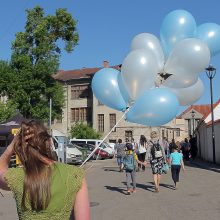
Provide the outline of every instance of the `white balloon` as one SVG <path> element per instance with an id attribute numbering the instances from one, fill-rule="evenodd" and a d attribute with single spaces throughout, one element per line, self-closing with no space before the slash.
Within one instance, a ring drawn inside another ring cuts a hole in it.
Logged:
<path id="1" fill-rule="evenodd" d="M 195 75 L 190 74 L 187 74 L 183 75 L 173 75 L 167 78 L 163 84 L 165 86 L 172 88 L 186 88 L 191 86 L 195 84 L 198 80 L 198 74 L 193 74 Z"/>
<path id="2" fill-rule="evenodd" d="M 181 106 L 191 105 L 192 104 L 199 100 L 202 95 L 203 95 L 204 89 L 204 85 L 201 79 L 199 77 L 198 80 L 194 85 L 187 88 L 175 89 L 168 88 L 175 93 L 178 99 Z"/>
<path id="3" fill-rule="evenodd" d="M 121 72 L 122 79 L 130 96 L 133 101 L 138 97 L 145 91 L 150 88 L 154 86 L 154 82 L 156 78 L 157 73 L 157 69 L 158 69 L 156 60 L 154 55 L 151 50 L 142 49 L 138 49 L 138 50 L 131 51 L 124 60 L 122 65 Z"/>
<path id="4" fill-rule="evenodd" d="M 169 56 L 164 68 L 165 72 L 168 73 L 175 75 L 196 74 L 200 73 L 202 71 L 208 66 L 210 59 L 210 51 L 207 45 L 199 39 L 192 38 L 188 38 L 188 39 L 183 40 L 179 43 L 178 43 Z"/>
<path id="5" fill-rule="evenodd" d="M 154 54 L 156 58 L 158 65 L 158 73 L 159 71 L 160 73 L 164 66 L 164 54 L 162 49 L 161 44 L 157 37 L 154 35 L 147 33 L 143 33 L 136 35 L 133 39 L 131 45 L 131 50 L 142 49 L 144 49 L 151 50 Z"/>

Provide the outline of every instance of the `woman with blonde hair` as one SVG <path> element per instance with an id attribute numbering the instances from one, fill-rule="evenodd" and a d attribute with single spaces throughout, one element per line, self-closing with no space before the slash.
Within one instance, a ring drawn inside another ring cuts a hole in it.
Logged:
<path id="1" fill-rule="evenodd" d="M 43 124 L 32 119 L 31 121 L 22 123 L 20 130 L 6 150 L 0 158 L 0 188 L 12 191 L 15 197 L 19 219 L 24 220 L 29 219 L 33 220 L 44 219 L 51 219 L 55 220 L 59 219 L 66 220 L 72 219 L 79 220 L 90 220 L 88 194 L 86 182 L 83 170 L 74 166 L 72 166 L 56 162 L 53 158 L 51 146 L 51 138 Z M 18 155 L 22 165 L 20 168 L 8 168 L 11 155 L 15 153 Z"/>
<path id="2" fill-rule="evenodd" d="M 149 158 L 152 170 L 153 178 L 155 186 L 155 192 L 159 192 L 160 183 L 161 177 L 163 171 L 163 167 L 166 161 L 166 157 L 165 154 L 164 149 L 161 145 L 159 141 L 159 136 L 157 132 L 156 131 L 152 131 L 150 136 L 151 138 L 149 145 L 150 145 L 150 151 Z"/>

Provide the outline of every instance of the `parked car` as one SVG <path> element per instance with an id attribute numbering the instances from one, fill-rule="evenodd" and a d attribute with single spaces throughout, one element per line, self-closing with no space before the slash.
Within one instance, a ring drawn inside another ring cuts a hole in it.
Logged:
<path id="1" fill-rule="evenodd" d="M 107 152 L 109 154 L 109 158 L 113 158 L 115 153 L 115 150 L 111 148 L 108 144 L 109 143 L 103 142 L 99 147 L 103 150 Z"/>
<path id="2" fill-rule="evenodd" d="M 110 147 L 108 143 L 101 141 L 103 140 L 93 139 L 70 139 L 70 142 L 77 145 L 90 144 L 94 145 L 96 147 L 98 146 L 109 154 L 109 158 L 113 158 L 115 153 L 115 150 Z"/>
<path id="3" fill-rule="evenodd" d="M 83 160 L 81 159 L 83 159 L 82 156 L 82 152 L 76 147 L 77 146 L 70 143 L 68 145 L 67 143 L 66 152 L 66 163 L 69 164 L 81 164 Z"/>
<path id="4" fill-rule="evenodd" d="M 108 143 L 109 146 L 114 150 L 115 150 L 115 143 Z"/>
<path id="5" fill-rule="evenodd" d="M 68 138 L 61 132 L 57 130 L 53 129 L 52 131 L 53 145 L 54 151 L 55 151 L 59 162 L 61 162 L 71 164 L 81 164 L 82 162 L 82 152 L 76 148 L 76 146 L 71 143 L 70 142 Z"/>
<path id="6" fill-rule="evenodd" d="M 109 156 L 108 152 L 104 151 L 106 150 L 101 149 L 97 149 L 93 155 L 93 157 L 92 155 L 93 159 L 97 159 L 95 158 L 100 159 L 106 159 L 110 158 L 110 154 Z"/>
<path id="7" fill-rule="evenodd" d="M 81 143 L 80 145 L 80 143 L 77 145 L 76 146 L 81 152 L 85 152 L 86 150 L 86 158 L 83 158 L 84 161 L 92 152 L 95 148 L 95 146 L 90 144 Z M 92 159 L 92 158 L 93 157 L 89 158 Z"/>

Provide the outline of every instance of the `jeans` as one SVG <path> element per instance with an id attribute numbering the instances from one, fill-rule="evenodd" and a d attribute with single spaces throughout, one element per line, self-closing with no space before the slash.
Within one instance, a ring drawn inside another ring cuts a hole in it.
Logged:
<path id="1" fill-rule="evenodd" d="M 130 189 L 131 187 L 131 182 L 133 186 L 133 190 L 134 189 L 136 188 L 136 171 L 134 170 L 132 171 L 126 171 L 126 176 L 127 188 Z"/>
<path id="2" fill-rule="evenodd" d="M 117 160 L 118 166 L 122 166 L 121 165 L 123 161 L 122 155 L 121 157 L 117 157 Z"/>
<path id="3" fill-rule="evenodd" d="M 171 168 L 172 178 L 174 182 L 174 183 L 179 182 L 179 175 L 181 167 L 181 165 L 171 165 Z"/>

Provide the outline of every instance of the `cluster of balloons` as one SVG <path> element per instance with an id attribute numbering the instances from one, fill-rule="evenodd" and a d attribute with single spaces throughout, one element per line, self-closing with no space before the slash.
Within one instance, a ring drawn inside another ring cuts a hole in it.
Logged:
<path id="1" fill-rule="evenodd" d="M 166 15 L 162 23 L 160 31 L 160 40 L 155 36 L 149 33 L 142 33 L 135 36 L 131 43 L 131 49 L 129 53 L 123 61 L 121 71 L 110 68 L 104 68 L 97 72 L 92 81 L 92 87 L 94 95 L 104 104 L 112 108 L 123 111 L 129 106 L 130 108 L 126 115 L 126 119 L 131 122 L 152 126 L 159 126 L 167 123 L 177 115 L 179 106 L 183 106 L 192 104 L 198 100 L 202 95 L 204 90 L 204 86 L 198 75 L 208 66 L 211 57 L 220 52 L 220 25 L 213 23 L 207 23 L 197 26 L 194 17 L 188 12 L 184 10 L 175 10 Z M 163 77 L 158 85 L 158 75 Z"/>

